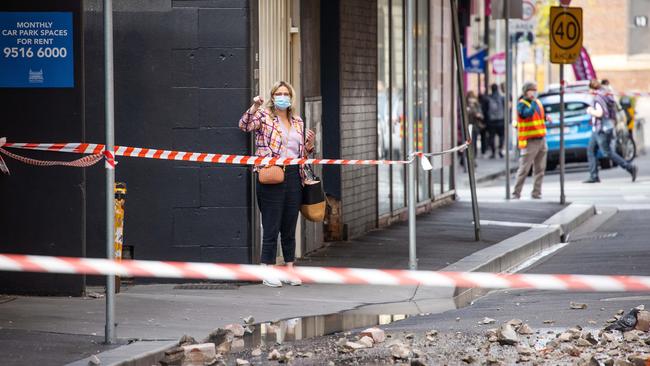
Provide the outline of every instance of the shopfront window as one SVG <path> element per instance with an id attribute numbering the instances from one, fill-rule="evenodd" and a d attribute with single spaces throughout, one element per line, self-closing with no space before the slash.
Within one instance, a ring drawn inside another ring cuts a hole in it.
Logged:
<path id="1" fill-rule="evenodd" d="M 390 17 L 389 0 L 378 0 L 378 31 L 377 35 L 378 43 L 378 76 L 377 89 L 378 129 L 378 159 L 391 160 L 391 140 L 390 136 L 391 132 L 390 73 Z M 387 165 L 378 165 L 378 207 L 379 215 L 390 213 L 391 209 L 391 167 Z"/>
<path id="2" fill-rule="evenodd" d="M 378 125 L 378 155 L 380 159 L 403 160 L 407 157 L 405 89 L 405 33 L 405 8 L 403 0 L 378 0 L 378 74 L 377 91 Z M 431 126 L 429 94 L 429 51 L 429 0 L 417 0 L 416 6 L 415 51 L 415 77 L 416 97 L 414 101 L 415 113 L 415 127 L 414 146 L 417 151 L 431 151 Z M 402 165 L 378 166 L 378 202 L 380 215 L 390 214 L 406 206 L 406 166 Z M 417 166 L 418 189 L 417 198 L 420 203 L 432 198 L 431 174 L 423 171 Z"/>

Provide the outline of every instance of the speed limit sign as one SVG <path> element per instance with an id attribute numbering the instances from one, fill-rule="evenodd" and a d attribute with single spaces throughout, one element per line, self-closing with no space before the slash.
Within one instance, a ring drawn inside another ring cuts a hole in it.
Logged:
<path id="1" fill-rule="evenodd" d="M 582 17 L 582 8 L 574 7 L 551 7 L 549 27 L 550 41 L 550 54 L 552 63 L 561 64 L 569 64 L 575 62 L 581 51 L 583 38 Z"/>

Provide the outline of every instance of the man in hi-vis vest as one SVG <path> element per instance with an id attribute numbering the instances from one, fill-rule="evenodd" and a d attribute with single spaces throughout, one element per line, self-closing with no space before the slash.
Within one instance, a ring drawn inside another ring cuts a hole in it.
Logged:
<path id="1" fill-rule="evenodd" d="M 532 193 L 532 199 L 541 199 L 541 192 L 542 182 L 546 167 L 547 150 L 546 135 L 546 128 L 545 123 L 546 119 L 544 109 L 542 104 L 537 98 L 537 85 L 532 82 L 526 82 L 522 88 L 523 96 L 519 101 L 517 107 L 517 116 L 518 146 L 520 150 L 520 158 L 516 181 L 512 195 L 513 199 L 519 199 L 524 182 L 532 166 L 534 179 L 534 185 Z"/>

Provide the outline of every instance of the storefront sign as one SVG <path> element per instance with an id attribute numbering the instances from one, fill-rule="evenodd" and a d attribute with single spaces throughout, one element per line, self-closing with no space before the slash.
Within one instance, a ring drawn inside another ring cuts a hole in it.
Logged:
<path id="1" fill-rule="evenodd" d="M 74 87 L 73 24 L 71 12 L 0 12 L 0 87 L 7 88 L 69 88 Z"/>

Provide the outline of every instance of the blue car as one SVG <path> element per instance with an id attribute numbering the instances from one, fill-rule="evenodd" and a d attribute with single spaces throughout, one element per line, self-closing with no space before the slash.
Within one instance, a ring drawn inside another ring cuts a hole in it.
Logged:
<path id="1" fill-rule="evenodd" d="M 591 117 L 587 112 L 587 108 L 593 103 L 593 96 L 585 92 L 577 93 L 567 92 L 564 96 L 565 109 L 564 116 L 565 162 L 587 162 L 587 151 L 592 131 L 590 123 Z M 551 117 L 552 122 L 546 122 L 548 151 L 547 160 L 547 170 L 554 170 L 559 163 L 560 141 L 560 124 L 559 117 L 560 99 L 558 93 L 549 93 L 538 96 L 545 109 L 546 115 Z M 628 149 L 621 149 L 621 141 L 626 141 L 625 136 L 617 136 L 616 149 L 625 159 L 632 160 L 635 156 L 623 152 Z M 610 159 L 604 158 L 599 151 L 597 154 L 601 167 L 608 168 L 612 165 Z M 628 131 L 623 131 L 619 135 L 626 133 Z M 623 146 L 628 145 L 623 142 Z"/>
<path id="2" fill-rule="evenodd" d="M 590 124 L 591 117 L 586 111 L 592 102 L 592 96 L 588 94 L 578 93 L 566 93 L 564 97 L 565 107 L 564 118 L 565 158 L 565 162 L 583 162 L 587 161 L 587 150 L 592 132 L 592 128 Z M 560 99 L 559 94 L 543 94 L 539 98 L 544 107 L 546 115 L 552 117 L 552 122 L 546 122 L 548 151 L 547 160 L 547 170 L 554 170 L 559 163 L 560 141 Z"/>

